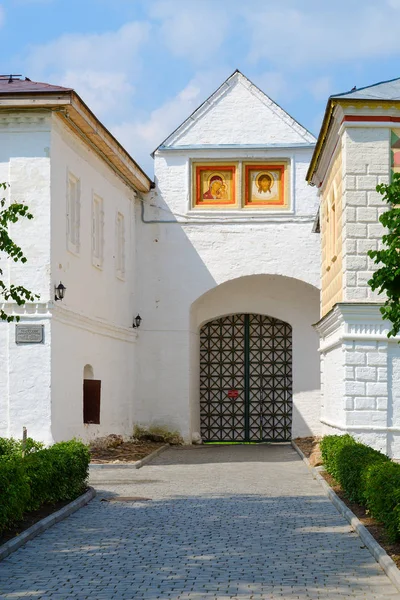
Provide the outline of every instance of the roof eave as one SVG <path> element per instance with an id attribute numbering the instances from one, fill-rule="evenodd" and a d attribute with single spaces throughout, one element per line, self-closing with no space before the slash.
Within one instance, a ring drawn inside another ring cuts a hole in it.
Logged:
<path id="1" fill-rule="evenodd" d="M 357 98 L 343 97 L 339 95 L 329 97 L 322 124 L 315 149 L 306 176 L 306 180 L 311 186 L 313 178 L 318 168 L 319 162 L 324 149 L 325 143 L 329 133 L 332 121 L 333 112 L 336 106 L 348 106 L 353 104 L 372 103 L 379 105 L 380 104 L 388 104 L 392 105 L 395 103 L 400 104 L 400 100 L 369 98 Z"/>
<path id="2" fill-rule="evenodd" d="M 318 165 L 321 153 L 326 139 L 328 135 L 332 117 L 333 112 L 335 105 L 333 98 L 330 97 L 328 100 L 322 124 L 315 148 L 306 176 L 306 181 L 312 186 L 312 180 Z"/>
<path id="3" fill-rule="evenodd" d="M 127 185 L 145 193 L 151 189 L 152 181 L 125 149 L 111 133 L 99 120 L 77 93 L 73 90 L 64 91 L 32 92 L 12 92 L 8 94 L 0 94 L 0 109 L 43 108 L 57 111 L 60 116 L 85 142 L 90 144 L 105 161 L 112 164 L 114 169 Z M 58 110 L 65 108 L 64 113 Z"/>

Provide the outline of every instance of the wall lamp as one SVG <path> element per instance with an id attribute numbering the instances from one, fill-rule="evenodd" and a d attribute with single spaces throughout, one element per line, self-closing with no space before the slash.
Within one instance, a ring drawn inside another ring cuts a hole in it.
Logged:
<path id="1" fill-rule="evenodd" d="M 55 301 L 61 300 L 59 301 L 61 301 L 64 299 L 66 288 L 62 283 L 61 280 L 58 286 L 55 286 Z"/>
<path id="2" fill-rule="evenodd" d="M 142 319 L 139 314 L 135 317 L 132 327 L 135 328 L 139 328 L 141 323 Z"/>

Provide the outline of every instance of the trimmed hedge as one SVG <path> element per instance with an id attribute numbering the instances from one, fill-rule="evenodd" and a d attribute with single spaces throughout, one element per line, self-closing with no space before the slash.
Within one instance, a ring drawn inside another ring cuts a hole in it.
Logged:
<path id="1" fill-rule="evenodd" d="M 392 542 L 400 539 L 400 464 L 392 462 L 386 455 L 370 447 L 358 442 L 348 435 L 342 436 L 325 436 L 321 442 L 321 450 L 325 468 L 340 485 L 347 497 L 351 500 L 366 507 L 372 516 L 383 523 Z"/>
<path id="2" fill-rule="evenodd" d="M 343 446 L 338 453 L 337 462 L 337 478 L 342 488 L 349 500 L 365 505 L 366 503 L 366 494 L 367 475 L 369 468 L 377 463 L 390 462 L 387 456 L 376 450 L 359 442 L 354 444 L 348 444 Z"/>
<path id="3" fill-rule="evenodd" d="M 21 519 L 25 512 L 40 508 L 43 504 L 66 500 L 72 500 L 82 493 L 86 486 L 90 456 L 88 448 L 82 443 L 75 440 L 58 443 L 49 448 L 32 452 L 23 458 L 19 455 L 11 453 L 0 457 L 0 531 Z"/>
<path id="4" fill-rule="evenodd" d="M 343 447 L 349 445 L 355 445 L 356 443 L 355 439 L 348 434 L 342 436 L 336 435 L 325 436 L 320 443 L 320 448 L 324 465 L 327 472 L 334 478 L 339 481 L 338 464 L 338 456 Z"/>
<path id="5" fill-rule="evenodd" d="M 30 492 L 29 481 L 22 464 L 22 459 L 13 457 L 7 458 L 0 458 L 0 532 L 16 521 L 21 520 L 28 504 L 30 496 Z"/>
<path id="6" fill-rule="evenodd" d="M 366 477 L 365 495 L 366 503 L 371 515 L 384 524 L 391 542 L 400 539 L 400 464 L 389 461 L 386 462 L 372 465 L 368 470 Z"/>

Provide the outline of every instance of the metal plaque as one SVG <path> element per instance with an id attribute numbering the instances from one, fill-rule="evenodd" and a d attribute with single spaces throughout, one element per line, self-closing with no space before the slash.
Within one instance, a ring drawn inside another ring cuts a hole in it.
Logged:
<path id="1" fill-rule="evenodd" d="M 21 324 L 16 324 L 15 336 L 15 340 L 17 344 L 29 344 L 44 343 L 44 325 L 33 324 L 29 325 Z"/>

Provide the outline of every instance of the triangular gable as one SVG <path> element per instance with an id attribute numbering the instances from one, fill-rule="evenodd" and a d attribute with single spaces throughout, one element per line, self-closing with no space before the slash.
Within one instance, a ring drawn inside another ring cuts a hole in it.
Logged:
<path id="1" fill-rule="evenodd" d="M 354 89 L 348 92 L 331 96 L 331 98 L 345 99 L 382 100 L 400 100 L 400 78 L 396 78 L 391 80 L 380 82 L 372 85 L 357 89 Z"/>
<path id="2" fill-rule="evenodd" d="M 247 146 L 270 146 L 314 145 L 316 138 L 240 72 L 236 70 L 225 82 L 168 137 L 157 149 L 200 146 L 220 147 L 236 145 Z"/>

